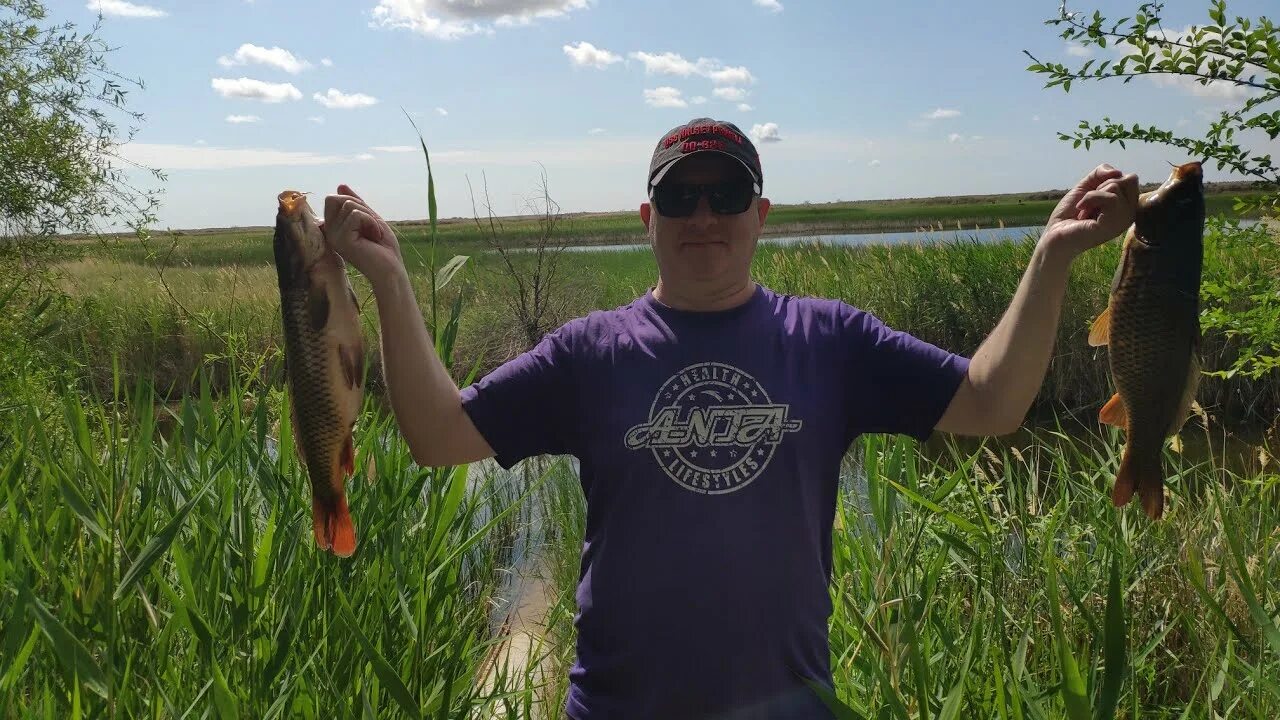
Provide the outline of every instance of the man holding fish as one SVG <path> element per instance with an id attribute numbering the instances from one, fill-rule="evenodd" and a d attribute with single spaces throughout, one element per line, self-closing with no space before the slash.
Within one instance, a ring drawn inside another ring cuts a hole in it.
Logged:
<path id="1" fill-rule="evenodd" d="M 336 251 L 371 281 L 378 309 L 387 388 L 401 430 L 419 464 L 440 467 L 494 457 L 503 468 L 538 454 L 574 454 L 579 460 L 588 516 L 577 597 L 578 646 L 565 713 L 573 719 L 830 717 L 804 680 L 830 685 L 828 634 L 831 535 L 840 460 L 860 433 L 1000 435 L 1019 428 L 1046 374 L 1073 259 L 1121 234 L 1136 220 L 1138 177 L 1100 165 L 1064 196 L 1050 217 L 1008 310 L 971 358 L 927 344 L 842 301 L 779 294 L 753 281 L 749 269 L 769 208 L 758 152 L 734 124 L 700 117 L 663 135 L 653 151 L 641 213 L 660 272 L 655 285 L 630 304 L 570 321 L 472 386 L 459 390 L 435 354 L 393 232 L 371 207 L 345 184 L 324 200 L 324 233 Z"/>

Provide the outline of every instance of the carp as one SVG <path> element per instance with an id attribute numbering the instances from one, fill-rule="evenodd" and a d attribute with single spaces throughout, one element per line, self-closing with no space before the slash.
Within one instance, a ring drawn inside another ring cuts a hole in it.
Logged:
<path id="1" fill-rule="evenodd" d="M 1117 391 L 1099 411 L 1099 422 L 1124 429 L 1126 444 L 1111 495 L 1117 508 L 1129 503 L 1136 492 L 1148 517 L 1160 519 L 1164 506 L 1164 476 L 1162 453 L 1166 438 L 1177 433 L 1189 416 L 1200 379 L 1199 291 L 1202 268 L 1205 204 L 1201 162 L 1192 162 L 1176 166 L 1162 186 L 1139 197 L 1135 218 L 1124 239 L 1121 259 L 1114 275 L 1108 306 L 1090 326 L 1089 345 L 1107 345 L 1110 372 Z"/>
<path id="2" fill-rule="evenodd" d="M 318 547 L 347 558 L 355 552 L 356 536 L 345 493 L 345 479 L 355 474 L 353 428 L 362 406 L 365 350 L 358 303 L 346 273 L 344 261 L 329 245 L 303 193 L 287 189 L 279 194 L 273 247 L 279 287 L 284 340 L 285 373 L 289 391 L 289 404 L 296 449 L 311 484 L 314 536 Z"/>

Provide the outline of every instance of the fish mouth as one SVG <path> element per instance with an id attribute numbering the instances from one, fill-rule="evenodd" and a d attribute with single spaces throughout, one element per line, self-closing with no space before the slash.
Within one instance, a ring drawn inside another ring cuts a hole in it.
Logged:
<path id="1" fill-rule="evenodd" d="M 278 208 L 280 213 L 291 219 L 295 219 L 302 214 L 303 209 L 308 207 L 305 196 L 309 193 L 292 190 L 285 190 L 278 194 Z"/>

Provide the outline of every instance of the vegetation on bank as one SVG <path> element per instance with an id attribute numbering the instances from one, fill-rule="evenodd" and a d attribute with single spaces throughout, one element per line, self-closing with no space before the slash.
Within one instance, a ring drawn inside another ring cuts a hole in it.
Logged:
<path id="1" fill-rule="evenodd" d="M 159 274 L 155 267 L 102 258 L 67 264 L 68 287 L 75 301 L 52 341 L 69 363 L 76 362 L 100 393 L 111 386 L 111 357 L 117 357 L 126 381 L 152 380 L 161 395 L 172 401 L 191 391 L 195 368 L 208 368 L 217 392 L 225 387 L 234 352 L 267 357 L 279 348 L 278 295 L 271 266 L 229 262 L 216 267 L 196 265 L 172 267 Z M 952 241 L 933 245 L 760 247 L 753 270 L 759 281 L 781 292 L 839 298 L 877 314 L 888 323 L 955 352 L 972 354 L 1003 313 L 1029 260 L 1034 241 L 987 243 L 965 239 L 963 232 Z M 1083 255 L 1074 266 L 1054 357 L 1034 411 L 1042 418 L 1058 413 L 1090 417 L 1111 394 L 1104 350 L 1087 346 L 1087 326 L 1105 305 L 1120 247 L 1115 241 Z M 507 309 L 506 294 L 511 292 L 492 255 L 474 255 L 440 300 L 450 304 L 460 291 L 464 298 L 458 337 L 456 378 L 478 363 L 482 374 L 527 348 L 527 342 Z M 626 304 L 644 292 L 657 276 L 651 252 L 643 251 L 574 252 L 572 273 L 561 291 L 568 298 L 557 324 L 590 311 Z M 1205 279 L 1207 312 L 1242 311 L 1241 299 L 1214 295 L 1211 289 L 1246 278 L 1267 277 L 1280 257 L 1280 245 L 1264 225 L 1241 231 L 1212 229 L 1206 234 Z M 1280 376 L 1273 372 L 1259 377 L 1205 377 L 1199 399 L 1210 414 L 1234 426 L 1269 424 L 1280 410 Z M 1205 332 L 1205 370 L 1226 373 L 1236 358 L 1240 344 L 1223 332 Z M 406 249 L 424 309 L 429 297 L 428 254 Z M 353 272 L 369 338 L 377 337 L 376 309 L 364 279 Z M 261 380 L 274 384 L 281 380 L 265 367 Z M 371 388 L 378 389 L 377 362 L 372 362 Z"/>

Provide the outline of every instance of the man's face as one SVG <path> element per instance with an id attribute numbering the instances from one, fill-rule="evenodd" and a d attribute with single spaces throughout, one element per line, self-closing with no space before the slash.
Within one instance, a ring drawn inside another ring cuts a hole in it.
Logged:
<path id="1" fill-rule="evenodd" d="M 641 210 L 664 284 L 679 288 L 718 287 L 749 279 L 750 264 L 770 205 L 766 198 L 753 198 L 745 211 L 737 214 L 716 214 L 711 208 L 709 198 L 704 194 L 697 198 L 696 209 L 687 217 L 669 217 L 662 214 L 654 202 L 642 204 Z M 738 181 L 751 182 L 749 174 L 736 160 L 718 153 L 707 152 L 690 156 L 679 161 L 664 177 L 661 184 L 710 184 Z"/>

